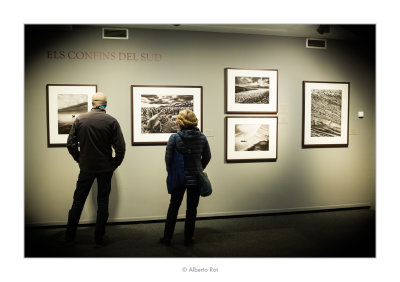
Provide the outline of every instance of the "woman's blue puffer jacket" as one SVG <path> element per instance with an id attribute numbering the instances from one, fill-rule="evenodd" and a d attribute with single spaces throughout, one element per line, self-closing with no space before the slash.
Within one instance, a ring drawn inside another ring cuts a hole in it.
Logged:
<path id="1" fill-rule="evenodd" d="M 205 169 L 211 158 L 210 148 L 206 137 L 197 127 L 193 126 L 194 127 L 184 128 L 176 133 L 171 135 L 167 144 L 165 156 L 166 169 L 169 171 L 172 161 L 174 150 L 176 148 L 178 152 L 184 155 L 184 162 L 186 182 L 186 186 L 198 186 L 198 173 Z"/>

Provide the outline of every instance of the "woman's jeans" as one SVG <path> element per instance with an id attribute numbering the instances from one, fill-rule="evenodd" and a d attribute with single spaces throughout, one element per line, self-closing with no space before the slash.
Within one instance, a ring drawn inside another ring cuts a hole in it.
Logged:
<path id="1" fill-rule="evenodd" d="M 185 223 L 184 236 L 185 241 L 191 240 L 194 234 L 195 224 L 200 195 L 199 186 L 187 186 L 180 189 L 178 189 L 172 192 L 169 206 L 167 216 L 164 232 L 164 238 L 167 240 L 171 240 L 173 235 L 177 219 L 178 212 L 184 196 L 186 190 L 187 192 L 187 206 Z"/>
<path id="2" fill-rule="evenodd" d="M 73 203 L 68 215 L 68 220 L 66 236 L 66 240 L 74 240 L 76 235 L 76 231 L 85 202 L 95 179 L 97 179 L 98 188 L 97 201 L 97 215 L 95 233 L 95 238 L 101 240 L 105 233 L 105 226 L 107 222 L 109 214 L 108 212 L 109 198 L 111 190 L 111 180 L 113 172 L 92 173 L 81 171 L 78 177 L 75 193 L 74 191 Z"/>

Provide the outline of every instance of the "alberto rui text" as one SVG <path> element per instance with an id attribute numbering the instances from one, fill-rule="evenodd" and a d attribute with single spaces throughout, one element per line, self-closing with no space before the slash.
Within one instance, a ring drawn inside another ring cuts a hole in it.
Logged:
<path id="1" fill-rule="evenodd" d="M 152 62 L 158 62 L 162 61 L 162 55 L 157 53 L 138 52 L 117 52 L 113 51 L 109 52 L 95 51 L 68 51 L 62 50 L 58 51 L 48 50 L 46 56 L 47 54 L 47 59 L 56 60 L 88 60 L 111 61 L 128 61 L 137 62 L 141 61 Z"/>
<path id="2" fill-rule="evenodd" d="M 184 267 L 183 270 L 185 272 L 208 272 L 213 273 L 218 272 L 218 268 L 211 267 L 207 268 L 205 267 L 201 268 L 195 267 L 190 267 L 188 268 Z"/>

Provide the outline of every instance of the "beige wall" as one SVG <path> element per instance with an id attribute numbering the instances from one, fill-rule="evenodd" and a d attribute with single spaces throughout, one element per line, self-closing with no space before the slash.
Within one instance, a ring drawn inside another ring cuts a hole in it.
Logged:
<path id="1" fill-rule="evenodd" d="M 130 29 L 130 40 L 102 40 L 100 26 L 66 28 L 51 36 L 34 39 L 30 30 L 26 31 L 27 36 L 25 75 L 25 211 L 27 224 L 65 224 L 79 170 L 66 148 L 47 148 L 46 102 L 46 84 L 97 84 L 100 91 L 106 93 L 109 102 L 107 112 L 119 120 L 127 145 L 126 157 L 122 165 L 114 174 L 110 199 L 110 221 L 128 221 L 158 219 L 165 218 L 169 200 L 165 185 L 166 175 L 164 161 L 165 146 L 131 146 L 131 108 L 130 85 L 190 85 L 203 86 L 203 130 L 209 133 L 208 137 L 212 152 L 212 159 L 207 170 L 213 184 L 214 192 L 212 197 L 201 199 L 198 211 L 200 216 L 214 216 L 347 207 L 371 205 L 375 207 L 375 69 L 365 59 L 352 42 L 329 40 L 327 50 L 306 49 L 304 38 L 193 32 Z M 279 121 L 278 160 L 274 162 L 240 163 L 225 163 L 224 148 L 224 71 L 225 67 L 260 69 L 279 69 Z M 350 81 L 350 113 L 349 120 L 350 138 L 348 148 L 301 149 L 302 125 L 302 80 L 329 81 Z M 162 54 L 162 60 L 157 62 L 132 61 L 49 59 L 47 51 L 69 51 L 138 52 Z M 95 189 L 89 196 L 80 222 L 93 222 L 96 216 Z M 356 114 L 360 110 L 365 111 L 365 118 L 359 119 Z M 184 204 L 179 213 L 184 214 Z"/>

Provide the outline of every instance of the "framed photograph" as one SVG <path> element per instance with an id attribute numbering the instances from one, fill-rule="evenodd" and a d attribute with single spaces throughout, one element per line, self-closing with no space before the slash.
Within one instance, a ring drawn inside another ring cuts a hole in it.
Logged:
<path id="1" fill-rule="evenodd" d="M 302 147 L 347 147 L 349 138 L 349 112 L 350 90 L 350 82 L 330 82 L 308 81 L 303 81 L 303 130 Z"/>
<path id="2" fill-rule="evenodd" d="M 229 162 L 276 161 L 277 159 L 278 122 L 278 117 L 226 117 L 226 161 Z"/>
<path id="3" fill-rule="evenodd" d="M 166 144 L 171 134 L 178 132 L 178 126 L 176 122 L 176 117 L 181 110 L 188 109 L 192 110 L 196 115 L 198 119 L 198 127 L 202 131 L 202 86 L 160 86 L 138 85 L 131 85 L 132 117 L 132 145 L 159 145 Z"/>
<path id="4" fill-rule="evenodd" d="M 225 68 L 226 90 L 226 113 L 251 113 L 255 114 L 259 113 L 263 114 L 272 113 L 277 113 L 278 95 L 278 70 L 270 69 L 260 70 Z"/>
<path id="5" fill-rule="evenodd" d="M 93 95 L 97 92 L 97 85 L 90 85 L 84 84 L 80 85 L 64 84 L 47 84 L 47 118 L 48 140 L 48 147 L 66 146 L 68 135 L 74 121 L 79 115 L 79 114 L 87 112 L 92 108 L 91 100 Z"/>

